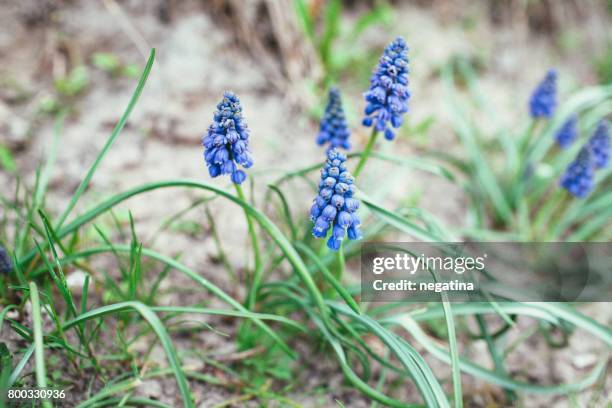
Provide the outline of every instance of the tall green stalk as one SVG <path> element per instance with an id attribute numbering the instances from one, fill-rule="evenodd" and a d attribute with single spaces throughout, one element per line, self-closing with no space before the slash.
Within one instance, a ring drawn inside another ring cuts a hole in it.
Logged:
<path id="1" fill-rule="evenodd" d="M 246 305 L 247 309 L 252 310 L 254 306 L 262 274 L 261 256 L 259 250 L 258 238 L 254 228 L 253 222 L 249 213 L 245 210 L 245 215 L 248 227 L 248 232 L 252 241 L 254 264 L 254 272 L 250 280 L 250 286 L 246 301 Z M 234 184 L 238 198 L 247 203 L 242 187 L 238 184 Z"/>
<path id="2" fill-rule="evenodd" d="M 337 258 L 338 268 L 337 281 L 341 283 L 342 281 L 345 269 L 345 259 L 343 249 L 343 244 L 341 241 L 340 247 L 337 252 Z"/>
<path id="3" fill-rule="evenodd" d="M 376 141 L 379 132 L 374 128 L 373 128 L 372 132 L 365 148 L 361 155 L 360 159 L 353 174 L 356 179 L 361 172 L 365 164 L 371 153 Z"/>

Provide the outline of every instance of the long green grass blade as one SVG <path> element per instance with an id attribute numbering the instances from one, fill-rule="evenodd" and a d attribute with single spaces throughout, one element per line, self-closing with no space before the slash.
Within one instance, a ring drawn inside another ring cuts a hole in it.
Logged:
<path id="1" fill-rule="evenodd" d="M 19 378 L 25 367 L 28 363 L 31 357 L 35 350 L 35 345 L 31 344 L 24 352 L 23 356 L 13 370 L 9 378 L 7 387 L 10 388 Z"/>
<path id="2" fill-rule="evenodd" d="M 423 228 L 409 221 L 405 218 L 392 211 L 390 211 L 375 203 L 363 193 L 360 191 L 358 196 L 364 205 L 376 216 L 388 224 L 418 239 L 429 242 L 433 242 L 444 241 L 444 239 L 435 235 Z"/>
<path id="3" fill-rule="evenodd" d="M 155 49 L 152 49 L 149 56 L 147 63 L 142 73 L 137 86 L 129 102 L 125 111 L 116 125 L 109 138 L 102 149 L 99 153 L 94 162 L 72 196 L 68 206 L 60 216 L 55 227 L 59 230 L 82 195 L 88 186 L 95 172 L 105 156 L 124 127 L 144 88 L 146 82 L 154 62 L 155 56 Z"/>

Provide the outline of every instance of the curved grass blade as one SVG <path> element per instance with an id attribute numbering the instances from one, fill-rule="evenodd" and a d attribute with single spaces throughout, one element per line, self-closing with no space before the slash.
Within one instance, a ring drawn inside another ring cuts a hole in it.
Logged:
<path id="1" fill-rule="evenodd" d="M 489 303 L 480 302 L 476 303 L 457 303 L 453 305 L 452 310 L 453 315 L 458 316 L 468 316 L 478 314 L 491 314 L 498 313 L 498 309 L 503 311 L 508 314 L 520 314 L 547 321 L 556 325 L 560 325 L 560 320 L 546 311 L 539 308 L 525 305 L 519 303 L 507 302 L 498 303 L 496 307 Z M 444 311 L 442 307 L 437 305 L 429 305 L 427 309 L 422 309 L 409 313 L 412 318 L 417 322 L 437 319 L 444 317 Z M 384 325 L 390 323 L 397 317 L 395 315 L 378 320 Z"/>
<path id="2" fill-rule="evenodd" d="M 245 318 L 253 320 L 257 319 L 264 320 L 276 321 L 292 327 L 304 333 L 308 332 L 307 327 L 295 321 L 285 317 L 266 313 L 258 313 L 246 311 L 241 311 L 205 308 L 193 307 L 169 306 L 150 307 L 154 312 L 179 313 L 186 313 L 214 315 Z"/>
<path id="3" fill-rule="evenodd" d="M 359 194 L 359 198 L 368 209 L 375 215 L 388 224 L 416 238 L 429 242 L 446 241 L 441 237 L 439 237 L 409 221 L 393 212 L 388 210 L 372 201 L 360 191 Z"/>
<path id="4" fill-rule="evenodd" d="M 290 229 L 291 233 L 291 238 L 294 242 L 297 238 L 297 229 L 294 224 L 290 209 L 288 202 L 285 197 L 280 188 L 273 184 L 269 184 L 268 187 L 269 188 L 276 193 L 281 201 L 282 206 L 285 217 Z"/>
<path id="5" fill-rule="evenodd" d="M 374 151 L 369 153 L 369 158 L 373 158 L 402 166 L 408 168 L 413 168 L 431 173 L 435 175 L 441 176 L 451 181 L 456 179 L 453 173 L 441 165 L 430 161 L 416 158 L 407 158 Z M 320 162 L 310 165 L 294 171 L 289 172 L 285 174 L 272 184 L 279 186 L 283 183 L 297 177 L 302 177 L 310 173 L 321 169 L 323 163 Z M 346 155 L 348 160 L 360 158 L 365 152 L 354 152 Z"/>
<path id="6" fill-rule="evenodd" d="M 12 304 L 3 308 L 1 312 L 0 310 L 0 333 L 2 332 L 3 324 L 4 324 L 4 320 L 9 311 L 17 308 L 17 306 Z"/>
<path id="7" fill-rule="evenodd" d="M 23 370 L 29 361 L 35 349 L 35 345 L 31 344 L 26 350 L 18 364 L 15 367 L 8 380 L 7 388 L 9 388 L 16 382 L 20 375 Z"/>
<path id="8" fill-rule="evenodd" d="M 143 90 L 153 64 L 155 57 L 155 49 L 152 48 L 147 63 L 142 73 L 137 86 L 123 114 L 113 130 L 109 138 L 91 166 L 86 175 L 77 188 L 70 201 L 68 206 L 60 216 L 55 229 L 59 230 L 85 190 L 88 186 L 97 168 L 106 154 L 109 150 L 125 125 Z"/>

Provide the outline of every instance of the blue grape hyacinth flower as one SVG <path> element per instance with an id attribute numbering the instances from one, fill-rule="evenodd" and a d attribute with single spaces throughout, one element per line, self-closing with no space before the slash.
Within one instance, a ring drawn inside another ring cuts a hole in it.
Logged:
<path id="1" fill-rule="evenodd" d="M 594 186 L 595 165 L 592 152 L 588 145 L 585 145 L 580 151 L 575 159 L 567 168 L 560 181 L 560 185 L 570 193 L 578 198 L 584 198 L 590 193 Z"/>
<path id="2" fill-rule="evenodd" d="M 0 245 L 0 274 L 7 274 L 11 273 L 13 269 L 13 265 L 12 261 L 10 257 L 2 245 Z"/>
<path id="3" fill-rule="evenodd" d="M 333 87 L 329 90 L 328 103 L 323 116 L 320 122 L 320 129 L 316 141 L 318 145 L 323 145 L 329 143 L 328 151 L 334 148 L 350 149 L 349 140 L 350 132 L 342 105 L 341 95 L 338 88 Z"/>
<path id="4" fill-rule="evenodd" d="M 408 86 L 408 48 L 404 39 L 399 37 L 386 47 L 377 67 L 371 77 L 369 90 L 364 95 L 366 103 L 365 114 L 363 125 L 368 127 L 374 126 L 377 131 L 382 132 L 387 140 L 393 140 L 395 136 L 393 128 L 399 128 L 403 122 L 403 116 L 408 110 L 408 101 L 410 97 Z"/>
<path id="5" fill-rule="evenodd" d="M 588 143 L 593 155 L 593 160 L 596 168 L 603 168 L 608 165 L 610 156 L 610 140 L 609 129 L 607 121 L 601 120 L 592 136 L 589 139 Z"/>
<path id="6" fill-rule="evenodd" d="M 555 69 L 550 69 L 544 78 L 533 91 L 529 104 L 530 113 L 533 118 L 549 118 L 554 114 L 557 104 L 557 78 L 558 74 Z"/>
<path id="7" fill-rule="evenodd" d="M 240 184 L 246 179 L 246 173 L 238 168 L 238 164 L 244 168 L 250 168 L 253 164 L 249 149 L 249 131 L 243 116 L 240 101 L 234 93 L 226 91 L 221 102 L 217 105 L 217 109 L 214 113 L 214 119 L 202 141 L 205 150 L 204 156 L 210 176 L 214 178 L 220 175 L 229 174 L 233 183 Z"/>
<path id="8" fill-rule="evenodd" d="M 327 246 L 333 250 L 339 250 L 343 239 L 346 234 L 350 240 L 357 240 L 361 238 L 360 225 L 360 219 L 356 212 L 359 207 L 359 201 L 354 198 L 355 188 L 352 175 L 348 171 L 345 164 L 346 156 L 334 149 L 327 152 L 327 160 L 321 172 L 321 180 L 319 184 L 319 192 L 313 203 L 310 213 L 311 220 L 315 223 L 311 231 L 316 238 L 325 238 L 331 227 L 332 233 L 327 242 Z"/>
<path id="9" fill-rule="evenodd" d="M 577 137 L 577 130 L 578 116 L 574 114 L 568 119 L 558 131 L 555 135 L 555 140 L 560 148 L 564 149 L 570 146 Z"/>

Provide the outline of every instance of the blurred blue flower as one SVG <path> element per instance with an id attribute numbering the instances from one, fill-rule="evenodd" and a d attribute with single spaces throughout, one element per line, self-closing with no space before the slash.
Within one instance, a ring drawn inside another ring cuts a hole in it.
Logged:
<path id="1" fill-rule="evenodd" d="M 319 184 L 319 192 L 312 205 L 310 213 L 311 219 L 314 223 L 312 231 L 313 235 L 318 238 L 325 238 L 331 227 L 332 233 L 326 245 L 333 250 L 338 250 L 346 233 L 351 240 L 361 239 L 360 220 L 356 212 L 359 207 L 359 201 L 354 198 L 355 189 L 352 176 L 345 167 L 346 156 L 336 150 L 332 149 L 327 152 L 327 160 L 321 172 L 321 180 Z"/>
<path id="2" fill-rule="evenodd" d="M 329 92 L 329 97 L 325 112 L 320 122 L 320 130 L 316 140 L 318 145 L 322 145 L 329 143 L 328 151 L 334 148 L 350 149 L 349 139 L 350 132 L 342 105 L 341 95 L 338 88 L 332 87 Z"/>
<path id="3" fill-rule="evenodd" d="M 7 274 L 11 273 L 13 269 L 13 265 L 12 261 L 10 257 L 2 245 L 0 245 L 0 274 Z"/>
<path id="4" fill-rule="evenodd" d="M 248 147 L 249 132 L 245 121 L 242 115 L 242 110 L 239 99 L 234 93 L 226 91 L 222 101 L 217 105 L 217 109 L 214 113 L 214 119 L 202 141 L 203 146 L 205 147 L 204 156 L 210 176 L 214 178 L 220 175 L 229 174 L 233 183 L 240 184 L 246 179 L 246 173 L 238 168 L 237 165 L 247 168 L 251 167 L 253 163 Z"/>
<path id="5" fill-rule="evenodd" d="M 396 128 L 400 127 L 403 121 L 403 116 L 408 110 L 408 101 L 410 94 L 408 87 L 408 48 L 403 38 L 399 37 L 386 47 L 377 67 L 371 77 L 369 90 L 363 95 L 366 101 L 365 116 L 363 120 L 363 125 L 369 127 L 374 125 L 376 130 L 382 132 L 387 140 L 393 140 L 395 135 L 391 127 Z"/>
<path id="6" fill-rule="evenodd" d="M 533 118 L 543 118 L 541 117 L 549 118 L 554 114 L 557 104 L 557 71 L 554 69 L 550 69 L 543 80 L 538 85 L 533 92 L 529 103 L 530 113 Z"/>
<path id="7" fill-rule="evenodd" d="M 575 159 L 567 168 L 561 179 L 560 185 L 577 198 L 583 198 L 587 196 L 594 187 L 594 180 L 595 166 L 592 152 L 586 144 L 580 151 Z"/>
<path id="8" fill-rule="evenodd" d="M 574 114 L 567 120 L 555 135 L 555 139 L 558 145 L 563 149 L 569 147 L 577 137 L 577 128 L 578 116 Z"/>
<path id="9" fill-rule="evenodd" d="M 593 155 L 593 160 L 596 168 L 603 168 L 607 166 L 610 158 L 610 138 L 608 124 L 606 120 L 601 120 L 592 136 L 589 139 L 588 143 Z"/>

